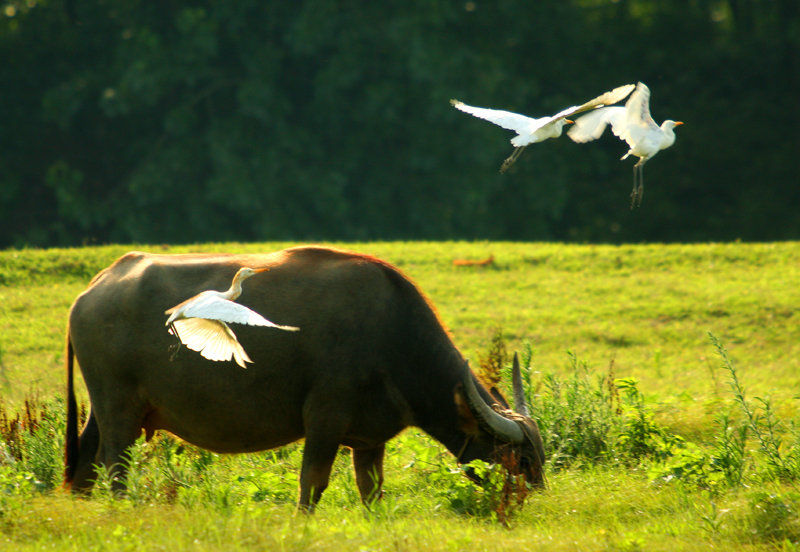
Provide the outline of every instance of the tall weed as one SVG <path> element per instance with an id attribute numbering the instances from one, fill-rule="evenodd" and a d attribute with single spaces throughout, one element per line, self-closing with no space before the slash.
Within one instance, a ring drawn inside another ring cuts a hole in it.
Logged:
<path id="1" fill-rule="evenodd" d="M 490 387 L 499 388 L 504 376 L 507 375 L 503 369 L 507 363 L 508 356 L 506 344 L 502 331 L 502 328 L 498 326 L 494 329 L 487 352 L 485 354 L 479 353 L 479 362 L 481 379 Z"/>
<path id="2" fill-rule="evenodd" d="M 17 473 L 31 473 L 40 489 L 52 489 L 60 483 L 63 466 L 63 439 L 65 424 L 63 401 L 58 398 L 44 403 L 35 398 L 25 398 L 22 411 L 11 415 L 0 402 L 0 465 L 4 462 L 15 467 Z"/>
<path id="3" fill-rule="evenodd" d="M 734 421 L 728 411 L 722 411 L 715 416 L 714 421 L 718 429 L 717 434 L 714 439 L 714 450 L 713 463 L 715 468 L 722 472 L 729 487 L 736 487 L 741 483 L 746 466 L 747 458 L 747 439 L 748 427 L 743 424 L 739 424 Z"/>
<path id="4" fill-rule="evenodd" d="M 575 354 L 569 352 L 571 376 L 564 380 L 553 374 L 545 374 L 529 398 L 532 417 L 538 421 L 550 465 L 554 468 L 564 468 L 578 461 L 593 462 L 608 455 L 612 448 L 612 434 L 616 416 L 608 381 L 609 376 L 600 378 L 593 382 L 586 364 L 578 360 Z M 529 372 L 530 366 L 525 365 L 522 371 Z"/>
<path id="5" fill-rule="evenodd" d="M 741 480 L 745 464 L 747 436 L 752 435 L 758 443 L 759 461 L 754 461 L 757 473 L 763 478 L 769 480 L 797 481 L 800 477 L 800 443 L 794 420 L 790 424 L 791 431 L 774 413 L 770 400 L 760 397 L 755 397 L 753 402 L 747 400 L 744 387 L 740 381 L 738 373 L 723 344 L 717 337 L 709 332 L 709 338 L 721 359 L 723 369 L 727 371 L 734 404 L 743 416 L 738 425 L 732 423 L 727 415 L 719 418 L 723 438 L 717 438 L 719 458 L 729 457 L 729 444 L 733 444 L 734 459 L 738 470 L 737 482 Z M 731 431 L 736 435 L 730 442 L 724 435 Z M 783 439 L 787 435 L 793 440 L 784 444 Z"/>
<path id="6" fill-rule="evenodd" d="M 613 380 L 617 390 L 622 392 L 621 406 L 617 411 L 622 415 L 622 422 L 616 442 L 616 447 L 622 457 L 630 463 L 636 463 L 646 458 L 658 461 L 663 460 L 671 456 L 674 448 L 683 444 L 684 440 L 655 422 L 653 412 L 646 407 L 644 397 L 638 388 L 638 382 L 633 378 L 622 378 Z"/>

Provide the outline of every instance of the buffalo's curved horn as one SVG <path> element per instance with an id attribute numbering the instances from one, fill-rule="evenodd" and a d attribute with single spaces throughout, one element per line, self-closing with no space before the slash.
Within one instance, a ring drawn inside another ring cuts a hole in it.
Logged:
<path id="1" fill-rule="evenodd" d="M 503 416 L 491 408 L 480 395 L 476 387 L 472 373 L 466 361 L 463 379 L 463 385 L 467 401 L 471 411 L 480 424 L 491 434 L 502 441 L 517 444 L 524 442 L 524 435 L 522 430 L 516 422 Z"/>
<path id="2" fill-rule="evenodd" d="M 514 403 L 514 407 L 516 412 L 524 416 L 529 417 L 529 412 L 526 401 L 522 379 L 520 366 L 517 352 L 515 352 L 513 357 L 512 374 L 512 380 Z"/>

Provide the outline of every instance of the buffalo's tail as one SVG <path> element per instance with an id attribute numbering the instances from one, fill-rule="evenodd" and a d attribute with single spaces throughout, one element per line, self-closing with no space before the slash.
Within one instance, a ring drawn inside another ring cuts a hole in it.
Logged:
<path id="1" fill-rule="evenodd" d="M 78 463 L 79 457 L 78 416 L 78 410 L 75 396 L 73 379 L 74 371 L 74 353 L 69 330 L 67 332 L 66 357 L 67 387 L 66 391 L 67 397 L 66 429 L 65 444 L 65 461 L 64 484 L 68 489 L 74 479 Z"/>

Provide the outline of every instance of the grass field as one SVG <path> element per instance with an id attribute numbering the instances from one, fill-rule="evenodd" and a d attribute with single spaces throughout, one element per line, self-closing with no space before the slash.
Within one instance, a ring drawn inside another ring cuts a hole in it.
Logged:
<path id="1" fill-rule="evenodd" d="M 360 505 L 345 451 L 315 517 L 293 515 L 302 444 L 256 455 L 215 456 L 164 438 L 135 449 L 130 495 L 112 500 L 101 484 L 93 499 L 74 499 L 57 490 L 61 443 L 64 329 L 69 305 L 96 272 L 133 247 L 0 251 L 0 395 L 7 418 L 24 411 L 26 399 L 36 398 L 41 430 L 21 440 L 26 452 L 15 461 L 7 443 L 0 456 L 0 548 L 16 549 L 369 550 L 505 550 L 521 547 L 560 550 L 798 550 L 800 538 L 800 360 L 800 243 L 607 246 L 480 242 L 389 242 L 335 244 L 381 257 L 404 270 L 433 300 L 460 350 L 477 366 L 498 332 L 509 350 L 530 351 L 530 402 L 546 404 L 542 417 L 581 409 L 600 394 L 602 377 L 634 378 L 634 388 L 603 458 L 575 457 L 550 469 L 548 490 L 532 494 L 506 524 L 498 521 L 490 491 L 475 488 L 456 472 L 451 455 L 418 431 L 408 430 L 390 444 L 387 451 L 386 498 L 369 512 Z M 268 252 L 291 244 L 230 244 L 137 248 L 161 252 Z M 453 259 L 483 259 L 492 255 L 496 261 L 489 266 L 453 266 Z M 758 430 L 774 430 L 775 456 L 758 440 Z M 553 393 L 553 382 L 580 391 L 579 401 Z M 745 406 L 755 416 L 745 440 L 737 449 L 736 430 L 748 426 Z M 708 336 L 715 335 L 727 351 L 727 364 Z M 739 399 L 730 385 L 734 372 L 745 395 Z M 548 441 L 548 454 L 555 458 L 555 432 Z M 632 441 L 650 447 L 640 456 L 631 445 Z M 723 459 L 739 471 L 719 468 Z M 779 471 L 775 458 L 787 464 Z M 730 424 L 719 422 L 729 412 Z"/>

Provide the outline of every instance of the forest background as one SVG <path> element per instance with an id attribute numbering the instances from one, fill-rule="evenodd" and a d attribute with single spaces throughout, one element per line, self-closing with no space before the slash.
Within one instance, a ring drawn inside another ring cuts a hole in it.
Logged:
<path id="1" fill-rule="evenodd" d="M 0 0 L 0 94 L 3 114 L 0 129 L 0 247 L 57 246 L 102 243 L 186 243 L 207 241 L 468 239 L 600 242 L 769 241 L 800 238 L 800 189 L 797 168 L 800 149 L 800 3 L 795 0 L 571 0 L 538 1 L 388 0 L 383 2 L 297 1 Z M 684 120 L 676 144 L 646 165 L 643 207 L 629 210 L 632 160 L 618 161 L 627 147 L 611 135 L 591 144 L 577 145 L 565 137 L 529 147 L 512 171 L 500 176 L 498 166 L 511 151 L 509 132 L 454 110 L 448 99 L 542 117 L 619 85 L 639 81 L 651 86 L 653 118 Z"/>

